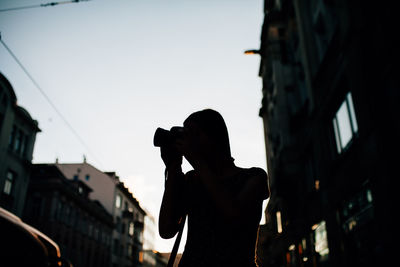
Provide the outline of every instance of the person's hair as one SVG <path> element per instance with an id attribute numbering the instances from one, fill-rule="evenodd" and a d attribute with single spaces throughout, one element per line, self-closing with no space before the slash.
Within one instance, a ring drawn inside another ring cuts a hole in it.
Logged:
<path id="1" fill-rule="evenodd" d="M 205 133 L 208 136 L 215 147 L 217 152 L 222 159 L 233 162 L 234 159 L 231 156 L 230 144 L 229 139 L 228 131 L 224 120 L 221 114 L 215 110 L 209 109 L 206 109 L 192 113 L 185 121 L 184 124 L 189 121 L 196 123 Z"/>

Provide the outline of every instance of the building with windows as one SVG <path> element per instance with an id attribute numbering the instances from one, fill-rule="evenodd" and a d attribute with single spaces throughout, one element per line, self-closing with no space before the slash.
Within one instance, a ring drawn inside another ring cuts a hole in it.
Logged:
<path id="1" fill-rule="evenodd" d="M 158 234 L 158 228 L 154 217 L 148 212 L 145 213 L 147 214 L 144 219 L 145 221 L 144 225 L 143 240 L 143 249 L 146 250 L 153 250 L 155 249 L 155 245 L 156 237 Z"/>
<path id="2" fill-rule="evenodd" d="M 146 250 L 146 248 L 143 252 L 143 267 L 166 267 L 168 263 L 168 256 L 164 255 L 161 253 L 154 250 Z M 177 266 L 178 263 L 174 263 L 174 266 Z"/>
<path id="3" fill-rule="evenodd" d="M 97 200 L 90 200 L 89 195 L 93 190 L 82 181 L 67 179 L 64 175 L 54 164 L 33 164 L 31 171 L 31 179 L 27 195 L 25 209 L 23 217 L 25 221 L 41 230 L 54 240 L 60 247 L 65 257 L 69 259 L 73 265 L 77 267 L 82 266 L 111 267 L 111 250 L 112 232 L 114 228 L 113 218 Z"/>
<path id="4" fill-rule="evenodd" d="M 382 266 L 382 261 L 389 260 L 394 241 L 392 232 L 396 229 L 393 218 L 394 202 L 393 173 L 397 173 L 395 157 L 399 143 L 400 130 L 397 121 L 399 94 L 399 80 L 395 70 L 398 57 L 398 43 L 393 36 L 395 21 L 394 7 L 390 4 L 378 6 L 367 5 L 361 1 L 297 0 L 264 0 L 264 16 L 259 53 L 261 57 L 260 72 L 263 96 L 260 115 L 263 119 L 271 195 L 266 211 L 267 224 L 261 228 L 257 254 L 260 266 Z"/>
<path id="5" fill-rule="evenodd" d="M 114 244 L 113 251 L 113 266 L 143 266 L 143 241 L 144 221 L 146 214 L 132 194 L 124 184 L 121 182 L 117 184 L 116 191 L 115 211 L 114 216 L 116 220 L 116 230 L 113 234 L 113 240 Z M 107 173 L 111 176 L 115 176 L 115 173 Z"/>
<path id="6" fill-rule="evenodd" d="M 105 208 L 110 214 L 114 214 L 115 208 L 114 204 L 116 200 L 116 187 L 119 182 L 118 176 L 110 176 L 106 173 L 99 170 L 90 164 L 86 162 L 86 158 L 84 161 L 80 163 L 59 163 L 58 160 L 55 164 L 60 170 L 64 175 L 67 178 L 71 180 L 77 180 L 81 181 L 87 185 L 93 190 L 90 195 L 90 199 L 94 200 L 98 200 Z"/>
<path id="7" fill-rule="evenodd" d="M 102 172 L 90 164 L 84 159 L 84 163 L 56 163 L 55 165 L 63 174 L 66 178 L 75 181 L 79 181 L 86 185 L 92 189 L 89 198 L 97 201 L 112 215 L 115 226 L 112 233 L 111 252 L 111 262 L 112 266 L 141 266 L 140 253 L 143 248 L 143 238 L 144 218 L 146 214 L 139 203 L 119 179 L 115 172 Z"/>
<path id="8" fill-rule="evenodd" d="M 4 208 L 18 216 L 22 215 L 25 202 L 25 196 L 29 181 L 29 176 L 36 134 L 41 131 L 38 127 L 38 122 L 34 120 L 25 109 L 17 105 L 17 99 L 13 89 L 9 81 L 0 73 L 0 206 Z"/>

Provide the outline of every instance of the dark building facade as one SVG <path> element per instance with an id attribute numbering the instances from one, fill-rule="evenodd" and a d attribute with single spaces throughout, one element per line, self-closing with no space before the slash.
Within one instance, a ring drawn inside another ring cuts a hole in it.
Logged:
<path id="1" fill-rule="evenodd" d="M 111 266 L 141 266 L 141 262 L 140 253 L 143 248 L 143 234 L 145 211 L 141 208 L 139 203 L 126 186 L 120 180 L 115 172 L 104 172 L 99 170 L 90 164 L 84 159 L 83 163 L 58 163 L 54 164 L 68 180 L 79 181 L 85 184 L 93 190 L 90 194 L 88 198 L 99 202 L 113 218 L 114 226 L 111 237 Z"/>
<path id="2" fill-rule="evenodd" d="M 93 201 L 88 198 L 91 188 L 79 180 L 69 180 L 63 174 L 54 164 L 34 164 L 32 167 L 31 179 L 28 191 L 24 214 L 24 220 L 44 233 L 54 240 L 60 247 L 65 257 L 69 259 L 74 266 L 79 267 L 99 266 L 104 267 L 111 267 L 111 248 L 112 232 L 114 228 L 113 218 L 98 201 Z"/>
<path id="3" fill-rule="evenodd" d="M 143 266 L 143 238 L 145 211 L 141 208 L 139 203 L 137 200 L 125 185 L 120 181 L 116 186 L 116 194 L 115 211 L 116 227 L 113 233 L 113 266 Z M 115 173 L 107 173 L 110 175 L 115 175 Z"/>
<path id="4" fill-rule="evenodd" d="M 38 127 L 38 122 L 34 120 L 25 109 L 17 105 L 17 99 L 13 89 L 9 81 L 0 73 L 0 206 L 4 208 L 18 216 L 22 216 L 25 200 L 25 196 L 28 185 L 33 151 L 36 135 L 40 130 Z"/>
<path id="5" fill-rule="evenodd" d="M 262 29 L 260 53 L 261 57 L 260 73 L 263 83 L 263 97 L 260 112 L 264 125 L 267 159 L 271 196 L 266 211 L 267 224 L 261 227 L 257 254 L 260 266 L 383 266 L 382 262 L 393 260 L 394 236 L 397 227 L 394 223 L 394 178 L 397 174 L 396 163 L 400 132 L 398 122 L 399 81 L 396 67 L 398 60 L 398 42 L 395 37 L 395 8 L 391 4 L 371 5 L 362 1 L 300 0 L 266 0 L 264 4 L 265 17 Z"/>

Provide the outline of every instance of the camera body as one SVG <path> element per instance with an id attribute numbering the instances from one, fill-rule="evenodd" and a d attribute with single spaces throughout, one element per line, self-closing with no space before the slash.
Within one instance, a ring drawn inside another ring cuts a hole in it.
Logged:
<path id="1" fill-rule="evenodd" d="M 173 126 L 170 131 L 166 130 L 162 128 L 157 128 L 154 135 L 153 141 L 153 145 L 156 147 L 162 147 L 167 146 L 175 142 L 176 139 L 184 137 L 183 136 L 183 132 L 184 128 L 177 126 Z"/>

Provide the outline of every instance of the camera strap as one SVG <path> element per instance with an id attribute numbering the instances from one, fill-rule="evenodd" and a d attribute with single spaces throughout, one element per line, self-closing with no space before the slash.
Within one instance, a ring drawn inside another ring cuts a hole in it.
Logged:
<path id="1" fill-rule="evenodd" d="M 178 250 L 182 235 L 184 227 L 186 221 L 186 217 L 185 215 L 182 219 L 181 217 L 180 224 L 178 234 L 176 239 L 171 253 L 168 262 L 167 267 L 173 267 Z"/>

